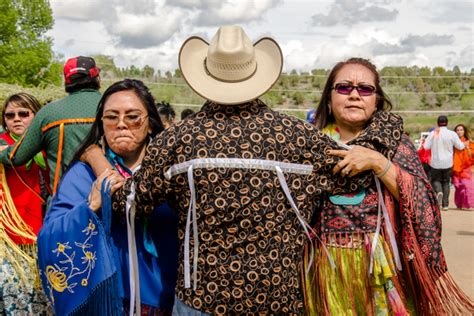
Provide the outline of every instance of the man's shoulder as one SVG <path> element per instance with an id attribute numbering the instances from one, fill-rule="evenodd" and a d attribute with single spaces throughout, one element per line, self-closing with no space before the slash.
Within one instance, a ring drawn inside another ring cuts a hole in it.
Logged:
<path id="1" fill-rule="evenodd" d="M 443 128 L 445 129 L 442 129 L 443 134 L 448 137 L 450 138 L 454 138 L 458 137 L 457 133 L 447 128 Z"/>
<path id="2" fill-rule="evenodd" d="M 43 118 L 49 121 L 64 117 L 95 117 L 96 109 L 101 97 L 100 92 L 95 90 L 89 90 L 85 91 L 79 91 L 52 102 L 44 106 L 37 114 L 38 118 Z"/>
<path id="3" fill-rule="evenodd" d="M 280 122 L 289 127 L 289 125 L 297 126 L 303 130 L 311 130 L 309 131 L 316 130 L 316 129 L 315 125 L 309 123 L 304 120 L 292 115 L 287 114 L 282 112 L 271 110 L 273 109 L 268 109 L 269 112 L 273 114 L 276 120 Z"/>

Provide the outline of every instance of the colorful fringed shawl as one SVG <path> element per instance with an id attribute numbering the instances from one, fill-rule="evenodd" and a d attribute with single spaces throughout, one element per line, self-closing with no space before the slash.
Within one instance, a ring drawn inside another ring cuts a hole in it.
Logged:
<path id="1" fill-rule="evenodd" d="M 32 255 L 36 249 L 35 244 L 30 244 L 30 251 L 25 251 L 26 249 L 13 241 L 9 236 L 13 235 L 26 240 L 36 241 L 36 236 L 31 228 L 23 219 L 18 212 L 11 196 L 10 189 L 7 183 L 5 171 L 3 164 L 0 164 L 0 202 L 1 206 L 0 213 L 0 258 L 8 258 L 10 262 L 23 284 L 27 282 L 31 281 L 31 276 L 25 274 L 25 265 L 27 266 L 28 273 L 32 273 L 36 275 L 36 258 Z"/>
<path id="2" fill-rule="evenodd" d="M 17 213 L 31 229 L 35 236 L 39 231 L 41 227 L 43 219 L 42 209 L 43 205 L 43 197 L 40 195 L 41 191 L 42 182 L 47 181 L 47 168 L 44 159 L 43 153 L 39 152 L 34 158 L 24 165 L 20 166 L 5 168 L 6 182 L 12 190 L 9 193 L 16 207 Z M 16 244 L 29 244 L 33 247 L 36 239 L 25 238 L 20 235 L 10 233 L 9 236 Z M 4 144 L 13 145 L 17 139 L 16 136 L 10 133 L 4 133 L 0 135 L 0 144 Z"/>
<path id="3" fill-rule="evenodd" d="M 394 232 L 402 261 L 402 271 L 395 269 L 393 248 L 388 237 L 387 225 L 383 225 L 375 251 L 371 251 L 374 233 L 377 226 L 377 213 L 379 198 L 374 183 L 367 189 L 361 202 L 353 205 L 342 203 L 336 204 L 338 199 L 323 199 L 313 221 L 314 227 L 321 239 L 321 243 L 314 243 L 315 256 L 314 263 L 309 267 L 310 245 L 306 245 L 303 272 L 304 281 L 306 312 L 311 315 L 333 314 L 368 315 L 380 314 L 405 315 L 414 313 L 437 315 L 470 313 L 474 310 L 472 302 L 455 283 L 448 273 L 441 246 L 441 220 L 438 206 L 435 201 L 434 194 L 418 160 L 416 151 L 409 138 L 405 136 L 399 141 L 386 140 L 384 129 L 373 132 L 370 127 L 349 144 L 360 144 L 375 138 L 377 144 L 386 144 L 376 149 L 392 160 L 397 169 L 397 181 L 400 188 L 400 200 L 398 205 L 385 189 L 384 196 L 391 224 L 396 228 Z M 332 269 L 324 247 L 328 250 L 337 267 Z M 369 271 L 371 255 L 374 259 L 373 273 Z"/>
<path id="4" fill-rule="evenodd" d="M 397 215 L 400 219 L 401 225 L 400 239 L 403 250 L 404 274 L 415 299 L 416 312 L 425 315 L 471 315 L 474 311 L 474 303 L 459 287 L 448 272 L 441 244 L 441 217 L 440 210 L 436 202 L 435 195 L 429 182 L 424 175 L 418 160 L 414 158 L 414 146 L 407 140 L 399 146 L 394 162 L 397 166 L 397 182 L 400 189 L 400 197 Z M 396 210 L 394 201 L 390 207 Z"/>
<path id="5" fill-rule="evenodd" d="M 48 315 L 52 314 L 52 309 L 44 294 L 39 281 L 38 271 L 36 265 L 36 236 L 31 226 L 27 224 L 18 211 L 13 200 L 3 164 L 0 164 L 0 275 L 0 309 L 2 315 Z M 27 241 L 27 243 L 18 243 L 18 241 Z M 41 214 L 41 208 L 37 211 Z M 15 240 L 11 237 L 15 236 Z"/>

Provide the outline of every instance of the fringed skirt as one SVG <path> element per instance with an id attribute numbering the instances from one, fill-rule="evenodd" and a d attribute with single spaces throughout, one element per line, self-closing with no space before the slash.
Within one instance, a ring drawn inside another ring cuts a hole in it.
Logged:
<path id="1" fill-rule="evenodd" d="M 322 247 L 322 243 L 314 243 L 314 259 L 310 267 L 311 245 L 307 245 L 305 251 L 303 271 L 305 302 L 307 314 L 312 315 L 414 315 L 414 306 L 403 280 L 395 269 L 393 258 L 390 248 L 384 238 L 380 235 L 373 258 L 373 273 L 369 272 L 370 262 L 370 252 L 373 234 L 331 234 L 323 236 L 322 241 L 335 263 L 335 268 L 333 269 L 326 253 Z"/>

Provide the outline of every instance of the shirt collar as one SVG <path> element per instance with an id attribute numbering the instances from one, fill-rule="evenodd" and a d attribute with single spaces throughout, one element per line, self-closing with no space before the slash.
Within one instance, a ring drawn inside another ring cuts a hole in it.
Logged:
<path id="1" fill-rule="evenodd" d="M 258 99 L 246 103 L 235 105 L 228 105 L 220 104 L 208 101 L 202 106 L 201 111 L 212 115 L 216 113 L 223 113 L 227 115 L 240 115 L 243 111 L 249 112 L 254 115 L 259 113 L 263 110 L 268 108 L 263 102 Z"/>

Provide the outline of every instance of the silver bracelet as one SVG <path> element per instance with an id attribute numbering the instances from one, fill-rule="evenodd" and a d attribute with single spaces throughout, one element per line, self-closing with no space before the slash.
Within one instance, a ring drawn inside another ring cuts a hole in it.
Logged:
<path id="1" fill-rule="evenodd" d="M 375 175 L 379 178 L 383 177 L 388 171 L 390 168 L 391 164 L 392 164 L 390 160 L 389 159 L 384 169 L 381 173 Z"/>

